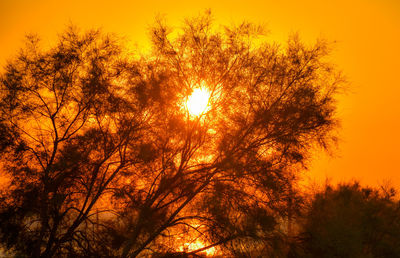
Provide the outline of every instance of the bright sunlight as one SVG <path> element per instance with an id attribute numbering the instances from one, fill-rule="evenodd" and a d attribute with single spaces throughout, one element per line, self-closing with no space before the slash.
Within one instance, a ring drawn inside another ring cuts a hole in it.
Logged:
<path id="1" fill-rule="evenodd" d="M 184 246 L 178 249 L 181 252 L 191 252 L 205 247 L 205 244 L 199 240 L 196 241 L 191 243 L 185 243 Z M 217 254 L 217 251 L 215 247 L 211 247 L 207 249 L 206 248 L 203 252 L 199 252 L 206 255 L 207 256 L 213 256 Z"/>
<path id="2" fill-rule="evenodd" d="M 210 93 L 206 88 L 202 87 L 201 88 L 197 88 L 193 90 L 192 94 L 188 97 L 188 99 L 186 103 L 186 107 L 188 111 L 191 116 L 198 116 L 205 112 L 209 110 L 209 103 Z"/>

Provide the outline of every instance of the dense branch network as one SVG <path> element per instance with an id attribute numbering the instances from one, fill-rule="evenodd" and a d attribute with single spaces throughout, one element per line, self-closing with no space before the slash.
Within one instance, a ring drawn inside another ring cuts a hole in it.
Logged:
<path id="1" fill-rule="evenodd" d="M 297 199 L 291 188 L 296 178 L 295 171 L 302 166 L 315 146 L 327 147 L 334 140 L 335 116 L 335 95 L 343 80 L 324 59 L 329 50 L 323 41 L 310 47 L 304 46 L 297 37 L 292 37 L 284 48 L 263 41 L 262 28 L 246 23 L 220 30 L 214 27 L 210 14 L 187 20 L 181 31 L 172 37 L 168 27 L 158 20 L 152 31 L 153 52 L 148 56 L 137 58 L 130 57 L 113 36 L 105 36 L 96 31 L 81 34 L 74 27 L 67 30 L 53 49 L 42 51 L 36 38 L 31 37 L 21 54 L 6 66 L 1 78 L 0 128 L 2 132 L 1 144 L 3 171 L 10 179 L 10 186 L 4 194 L 0 211 L 0 240 L 18 252 L 37 257 L 77 256 L 136 257 L 182 252 L 194 255 L 209 250 L 237 255 L 249 252 L 270 252 L 285 232 L 279 222 L 287 218 L 287 200 Z M 197 87 L 206 87 L 210 95 L 207 110 L 196 116 L 191 115 L 182 103 Z"/>

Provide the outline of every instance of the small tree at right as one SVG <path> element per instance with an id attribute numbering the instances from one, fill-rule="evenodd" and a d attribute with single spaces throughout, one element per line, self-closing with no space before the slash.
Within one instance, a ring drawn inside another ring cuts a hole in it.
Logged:
<path id="1" fill-rule="evenodd" d="M 400 257 L 400 203 L 393 188 L 362 188 L 358 182 L 354 183 L 340 184 L 335 187 L 327 185 L 324 190 L 314 195 L 308 208 L 299 238 L 302 244 L 300 250 L 292 250 L 292 256 L 311 257 Z"/>

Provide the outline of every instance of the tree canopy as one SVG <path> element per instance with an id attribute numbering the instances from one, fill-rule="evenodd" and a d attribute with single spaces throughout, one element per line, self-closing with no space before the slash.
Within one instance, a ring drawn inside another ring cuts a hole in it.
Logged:
<path id="1" fill-rule="evenodd" d="M 300 243 L 293 249 L 293 253 L 297 253 L 296 257 L 400 257 L 400 203 L 393 188 L 381 187 L 382 188 L 361 187 L 359 183 L 354 182 L 352 183 L 340 184 L 335 187 L 328 185 L 322 190 L 311 197 L 310 204 L 302 221 L 299 237 Z"/>
<path id="2" fill-rule="evenodd" d="M 139 57 L 129 52 L 114 35 L 106 35 L 98 31 L 80 32 L 75 28 L 67 28 L 52 49 L 42 49 L 38 37 L 28 37 L 27 44 L 16 57 L 7 64 L 0 78 L 0 144 L 2 172 L 10 178 L 10 185 L 1 193 L 0 216 L 0 240 L 10 249 L 22 255 L 41 257 L 118 257 L 159 256 L 175 253 L 199 255 L 207 251 L 236 255 L 274 252 L 274 246 L 281 244 L 285 230 L 280 222 L 286 217 L 288 201 L 298 198 L 291 189 L 296 176 L 295 170 L 304 165 L 315 147 L 328 147 L 335 139 L 333 131 L 337 127 L 335 97 L 343 79 L 325 59 L 330 50 L 323 40 L 311 46 L 304 45 L 297 36 L 292 36 L 284 46 L 265 40 L 263 28 L 249 23 L 219 28 L 214 25 L 210 13 L 185 21 L 180 30 L 172 30 L 159 19 L 151 29 L 152 53 Z M 191 114 L 185 104 L 191 93 L 200 88 L 210 93 L 206 110 L 196 115 Z"/>

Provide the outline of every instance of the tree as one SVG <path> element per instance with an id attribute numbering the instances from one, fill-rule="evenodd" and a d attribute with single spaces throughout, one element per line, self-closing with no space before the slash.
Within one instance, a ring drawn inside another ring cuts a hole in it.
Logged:
<path id="1" fill-rule="evenodd" d="M 60 38 L 56 47 L 47 51 L 40 51 L 38 38 L 32 36 L 28 37 L 27 46 L 18 56 L 5 67 L 5 72 L 1 78 L 1 119 L 4 142 L 2 161 L 5 165 L 2 170 L 12 179 L 10 188 L 6 189 L 2 197 L 1 216 L 1 234 L 2 242 L 24 254 L 36 257 L 45 257 L 58 256 L 65 253 L 74 254 L 77 246 L 90 252 L 92 233 L 89 229 L 93 217 L 103 211 L 99 203 L 103 201 L 108 190 L 119 178 L 124 169 L 137 161 L 130 153 L 139 140 L 144 110 L 134 103 L 136 97 L 129 92 L 131 83 L 137 76 L 135 66 L 124 59 L 120 48 L 113 38 L 93 31 L 80 35 L 75 28 L 70 28 Z"/>
<path id="2" fill-rule="evenodd" d="M 359 183 L 355 183 L 341 184 L 335 187 L 328 185 L 321 191 L 315 194 L 312 198 L 311 204 L 304 217 L 305 218 L 300 231 L 300 247 L 297 251 L 301 253 L 300 257 L 399 257 L 400 251 L 400 204 L 396 197 L 394 188 L 384 188 L 378 189 L 366 187 L 361 187 Z"/>
<path id="3" fill-rule="evenodd" d="M 153 53 L 139 58 L 129 57 L 111 36 L 105 37 L 95 31 L 82 35 L 71 29 L 64 33 L 56 48 L 42 52 L 33 38 L 18 58 L 8 64 L 1 80 L 1 130 L 6 130 L 3 152 L 4 170 L 13 181 L 4 194 L 0 212 L 0 237 L 5 244 L 27 255 L 48 257 L 65 255 L 82 256 L 132 257 L 171 253 L 199 254 L 218 247 L 219 252 L 243 255 L 247 252 L 271 252 L 282 243 L 283 232 L 278 222 L 286 216 L 286 199 L 295 197 L 291 185 L 295 176 L 292 169 L 304 164 L 314 146 L 327 147 L 334 138 L 332 131 L 336 126 L 334 97 L 343 79 L 324 59 L 328 51 L 327 44 L 321 41 L 310 47 L 303 45 L 296 36 L 291 37 L 285 48 L 264 42 L 262 28 L 246 23 L 217 30 L 209 13 L 186 21 L 181 31 L 172 36 L 171 31 L 161 20 L 151 29 Z M 206 109 L 198 115 L 191 115 L 184 102 L 196 88 L 206 89 L 210 95 Z"/>

